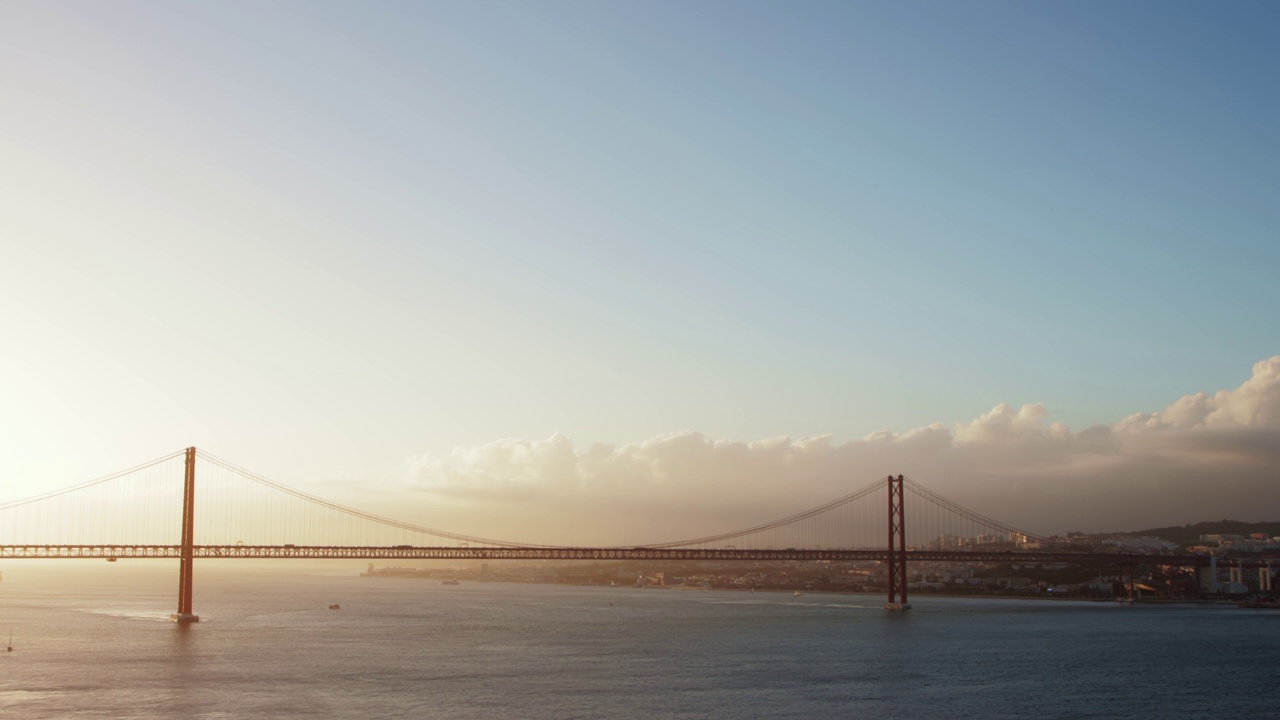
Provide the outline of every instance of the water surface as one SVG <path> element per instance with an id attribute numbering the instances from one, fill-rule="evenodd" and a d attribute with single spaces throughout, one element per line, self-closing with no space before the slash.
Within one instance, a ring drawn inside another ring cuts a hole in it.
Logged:
<path id="1" fill-rule="evenodd" d="M 0 585 L 0 632 L 14 631 L 15 652 L 0 657 L 0 716 L 19 718 L 627 718 L 1187 718 L 1280 716 L 1280 666 L 1276 664 L 1280 613 L 1205 606 L 1125 606 L 1113 603 L 916 598 L 910 613 L 888 613 L 875 597 L 471 583 L 453 586 L 412 578 L 360 578 L 356 570 L 283 563 L 274 568 L 204 563 L 197 567 L 196 626 L 178 626 L 166 620 L 176 598 L 177 572 L 158 562 L 54 566 L 9 562 Z"/>

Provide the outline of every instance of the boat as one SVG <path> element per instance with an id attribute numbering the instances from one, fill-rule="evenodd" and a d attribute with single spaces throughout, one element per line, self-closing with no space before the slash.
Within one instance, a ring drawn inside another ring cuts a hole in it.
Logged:
<path id="1" fill-rule="evenodd" d="M 13 652 L 14 650 L 12 640 L 12 629 L 11 631 L 9 641 L 7 647 L 7 652 Z"/>
<path id="2" fill-rule="evenodd" d="M 333 610 L 337 610 L 341 609 L 341 605 L 336 603 L 328 606 L 328 609 Z"/>
<path id="3" fill-rule="evenodd" d="M 117 558 L 113 556 L 114 557 L 108 557 L 106 561 L 112 563 L 117 562 Z"/>
<path id="4" fill-rule="evenodd" d="M 441 585 L 460 585 L 459 581 L 455 579 L 445 579 L 441 581 Z"/>
<path id="5" fill-rule="evenodd" d="M 794 597 L 799 597 L 804 595 L 806 594 L 802 591 L 800 590 L 796 590 L 792 593 Z"/>

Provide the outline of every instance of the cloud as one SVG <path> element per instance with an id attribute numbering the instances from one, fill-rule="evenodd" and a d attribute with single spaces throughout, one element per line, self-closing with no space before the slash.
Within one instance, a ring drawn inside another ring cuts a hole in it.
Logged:
<path id="1" fill-rule="evenodd" d="M 1016 442 L 1037 439 L 1052 440 L 1069 438 L 1070 432 L 1063 424 L 1055 423 L 1046 425 L 1045 420 L 1050 413 L 1042 403 L 1026 404 L 1016 411 L 1007 404 L 1000 404 L 984 415 L 968 423 L 958 423 L 955 438 L 959 443 L 971 443 Z"/>
<path id="2" fill-rule="evenodd" d="M 559 433 L 545 440 L 500 440 L 476 447 L 456 449 L 445 458 L 415 457 L 408 461 L 407 484 L 434 503 L 451 508 L 445 528 L 533 542 L 622 543 L 672 539 L 743 527 L 802 510 L 863 486 L 888 474 L 902 473 L 966 506 L 1036 533 L 1139 528 L 1229 517 L 1248 520 L 1277 519 L 1280 507 L 1280 355 L 1254 364 L 1252 376 L 1237 388 L 1182 397 L 1159 412 L 1133 414 L 1111 425 L 1098 425 L 1076 432 L 1050 419 L 1050 411 L 1039 403 L 1016 408 L 1003 404 L 952 429 L 937 423 L 902 433 L 878 432 L 858 440 L 836 442 L 828 435 L 800 438 L 779 437 L 746 442 L 712 439 L 689 429 L 634 444 L 579 447 Z"/>
<path id="3" fill-rule="evenodd" d="M 1280 427 L 1280 355 L 1254 364 L 1251 378 L 1234 390 L 1222 390 L 1211 396 L 1202 392 L 1182 397 L 1160 413 L 1134 413 L 1117 424 L 1117 429 L 1126 432 L 1180 429 L 1250 427 Z"/>

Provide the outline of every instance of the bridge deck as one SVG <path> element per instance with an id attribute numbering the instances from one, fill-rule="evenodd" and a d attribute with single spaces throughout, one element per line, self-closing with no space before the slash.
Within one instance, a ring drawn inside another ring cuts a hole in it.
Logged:
<path id="1" fill-rule="evenodd" d="M 194 558 L 287 559 L 393 559 L 418 560 L 609 560 L 758 561 L 885 561 L 889 551 L 881 549 L 737 549 L 572 547 L 340 546 L 278 545 L 194 545 Z M 911 562 L 1063 562 L 1075 564 L 1208 566 L 1209 556 L 1161 554 L 1101 553 L 1079 551 L 1057 551 L 907 550 Z M 0 545 L 0 559 L 155 558 L 182 559 L 182 545 Z M 1274 559 L 1259 557 L 1258 562 Z"/>

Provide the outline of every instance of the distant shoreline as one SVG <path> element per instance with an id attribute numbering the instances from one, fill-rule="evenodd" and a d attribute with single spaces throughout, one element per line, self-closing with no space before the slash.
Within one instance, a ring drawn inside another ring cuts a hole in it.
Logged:
<path id="1" fill-rule="evenodd" d="M 1099 603 L 1122 603 L 1118 598 L 1097 598 L 1074 596 L 1034 595 L 1004 595 L 1000 594 L 919 592 L 908 598 L 1023 600 L 1058 602 L 1065 601 Z M 471 578 L 464 581 L 469 584 L 499 583 L 629 590 L 674 590 L 700 592 L 705 590 L 699 586 L 667 585 L 636 586 L 631 584 L 610 585 L 550 582 L 502 578 L 483 580 Z M 775 587 L 763 588 L 749 588 L 708 586 L 706 592 L 719 591 L 739 593 L 758 593 L 792 594 L 798 589 L 805 595 L 851 596 L 886 598 L 886 593 L 851 590 L 812 589 Z M 1238 605 L 1238 600 L 1213 599 L 1136 598 L 1132 604 L 1161 605 Z M 440 576 L 414 573 L 374 573 L 360 572 L 359 577 L 382 578 L 399 578 L 425 580 L 443 580 Z"/>

